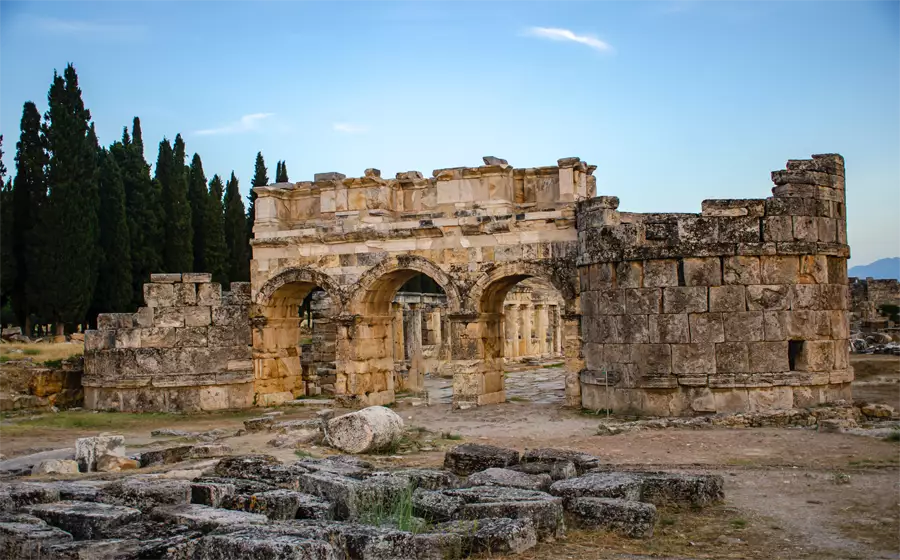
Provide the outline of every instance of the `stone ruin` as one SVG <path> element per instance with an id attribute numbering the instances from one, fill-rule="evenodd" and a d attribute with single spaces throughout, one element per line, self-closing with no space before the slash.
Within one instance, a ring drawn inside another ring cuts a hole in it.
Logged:
<path id="1" fill-rule="evenodd" d="M 874 352 L 900 354 L 900 332 L 900 324 L 880 311 L 883 305 L 900 307 L 900 282 L 895 279 L 879 279 L 869 278 L 863 279 L 851 277 L 849 281 L 850 301 L 851 343 L 853 351 L 863 353 Z"/>
<path id="2" fill-rule="evenodd" d="M 55 560 L 64 558 L 202 560 L 277 558 L 287 560 L 446 560 L 477 554 L 517 554 L 564 536 L 568 527 L 610 532 L 632 538 L 651 537 L 658 517 L 657 506 L 703 508 L 724 500 L 723 479 L 720 475 L 610 470 L 599 458 L 576 451 L 553 449 L 516 450 L 464 443 L 447 451 L 442 469 L 416 468 L 381 470 L 359 457 L 338 455 L 283 464 L 269 455 L 230 456 L 191 464 L 194 469 L 152 474 L 122 474 L 112 480 L 67 478 L 53 481 L 13 481 L 0 484 L 0 557 Z M 96 457 L 125 452 L 119 435 L 78 440 L 82 470 L 92 470 Z M 141 465 L 159 460 L 159 452 L 146 452 L 135 457 Z"/>
<path id="3" fill-rule="evenodd" d="M 548 346 L 565 360 L 567 405 L 664 416 L 791 409 L 849 398 L 853 372 L 848 359 L 849 340 L 846 217 L 843 157 L 830 153 L 788 162 L 785 170 L 772 172 L 773 196 L 763 199 L 705 200 L 700 214 L 620 213 L 616 196 L 598 196 L 593 165 L 567 157 L 548 167 L 519 169 L 498 158 L 485 157 L 485 167 L 438 169 L 428 178 L 413 170 L 385 180 L 376 168 L 355 179 L 336 173 L 316 174 L 314 181 L 257 186 L 250 291 L 239 305 L 249 304 L 251 377 L 246 352 L 236 344 L 215 352 L 213 336 L 191 351 L 176 344 L 142 360 L 144 329 L 188 329 L 187 324 L 162 327 L 146 320 L 128 341 L 111 334 L 86 350 L 86 394 L 122 396 L 90 399 L 89 406 L 128 409 L 126 403 L 141 402 L 141 409 L 163 408 L 182 399 L 201 409 L 222 403 L 274 405 L 305 396 L 331 392 L 342 405 L 365 406 L 394 402 L 397 392 L 420 392 L 424 370 L 453 378 L 453 407 L 465 408 L 505 401 L 504 363 L 510 358 Z M 529 279 L 556 291 L 554 317 L 547 307 L 533 314 L 514 303 L 517 286 Z M 406 300 L 400 288 L 421 274 L 438 284 L 442 298 Z M 440 341 L 440 350 L 427 353 L 421 336 Z M 194 306 L 169 299 L 159 306 Z M 203 371 L 193 370 L 191 355 L 195 353 Z"/>

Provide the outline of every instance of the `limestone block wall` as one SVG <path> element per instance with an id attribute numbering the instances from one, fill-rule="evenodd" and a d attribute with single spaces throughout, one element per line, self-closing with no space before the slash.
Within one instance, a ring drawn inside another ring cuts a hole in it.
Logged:
<path id="1" fill-rule="evenodd" d="M 900 306 L 900 283 L 896 279 L 850 278 L 851 310 L 851 322 L 880 323 L 887 327 L 887 318 L 882 316 L 879 312 L 879 307 L 883 305 L 895 305 Z"/>
<path id="2" fill-rule="evenodd" d="M 853 372 L 849 362 L 849 304 L 843 157 L 831 154 L 788 162 L 786 170 L 772 172 L 774 196 L 766 199 L 703 201 L 701 214 L 629 214 L 617 212 L 618 198 L 600 197 L 580 202 L 577 214 L 583 345 L 585 368 L 581 373 L 581 394 L 583 407 L 662 415 L 790 409 L 849 397 Z"/>
<path id="3" fill-rule="evenodd" d="M 85 371 L 83 379 L 86 408 L 95 410 L 142 411 L 196 411 L 246 407 L 254 405 L 254 388 L 250 348 L 251 340 L 248 307 L 250 299 L 250 283 L 231 283 L 231 292 L 223 292 L 220 284 L 211 282 L 211 274 L 199 273 L 151 274 L 150 283 L 144 284 L 145 305 L 136 313 L 108 313 L 98 315 L 97 329 L 85 332 Z"/>

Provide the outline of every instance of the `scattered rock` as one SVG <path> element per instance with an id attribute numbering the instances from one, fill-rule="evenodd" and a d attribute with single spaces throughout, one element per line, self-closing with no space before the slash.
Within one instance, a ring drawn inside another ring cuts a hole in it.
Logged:
<path id="1" fill-rule="evenodd" d="M 384 450 L 396 445 L 402 436 L 403 432 L 403 421 L 401 417 L 391 410 L 382 406 L 371 406 L 358 411 L 333 418 L 327 422 L 326 432 L 328 444 L 347 453 L 367 453 Z"/>
<path id="2" fill-rule="evenodd" d="M 507 468 L 511 470 L 533 475 L 548 474 L 553 481 L 562 480 L 578 476 L 574 463 L 569 460 L 564 462 L 558 462 L 546 463 L 542 462 L 522 463 Z"/>
<path id="3" fill-rule="evenodd" d="M 160 521 L 187 526 L 192 529 L 208 532 L 223 526 L 244 525 L 259 525 L 267 523 L 268 519 L 266 516 L 242 511 L 236 511 L 209 507 L 197 504 L 179 504 L 181 505 L 162 506 L 154 508 L 151 513 L 151 518 Z"/>
<path id="4" fill-rule="evenodd" d="M 600 466 L 599 459 L 595 456 L 578 451 L 548 448 L 538 449 L 526 450 L 522 457 L 521 463 L 547 463 L 551 464 L 568 463 L 572 463 L 579 475 L 596 468 Z"/>
<path id="5" fill-rule="evenodd" d="M 90 502 L 65 501 L 29 506 L 25 511 L 73 535 L 76 540 L 81 540 L 105 538 L 112 528 L 136 521 L 141 515 L 140 511 L 133 508 Z"/>
<path id="6" fill-rule="evenodd" d="M 20 521 L 0 522 L 0 558 L 9 559 L 36 559 L 43 558 L 45 551 L 54 545 L 67 543 L 73 540 L 72 535 L 58 528 L 50 526 L 37 518 L 37 523 Z"/>
<path id="7" fill-rule="evenodd" d="M 562 500 L 542 492 L 495 486 L 484 486 L 441 491 L 445 495 L 462 498 L 466 503 L 455 512 L 454 517 L 460 519 L 506 518 L 517 519 L 530 519 L 533 523 L 539 539 L 550 539 L 562 537 L 565 533 Z"/>
<path id="8" fill-rule="evenodd" d="M 51 483 L 13 483 L 0 486 L 0 511 L 9 512 L 28 506 L 36 504 L 55 502 L 60 500 L 60 492 L 58 488 Z"/>
<path id="9" fill-rule="evenodd" d="M 96 470 L 96 463 L 99 458 L 104 455 L 108 455 L 125 456 L 124 437 L 119 435 L 113 435 L 111 436 L 100 436 L 77 439 L 75 447 L 75 459 L 78 463 L 79 467 L 82 472 L 92 472 Z"/>
<path id="10" fill-rule="evenodd" d="M 275 423 L 275 419 L 272 417 L 265 416 L 246 420 L 243 423 L 247 432 L 252 433 L 262 431 L 267 431 Z"/>
<path id="11" fill-rule="evenodd" d="M 653 530 L 657 517 L 657 511 L 655 505 L 634 501 L 606 498 L 581 497 L 566 500 L 566 511 L 570 513 L 580 526 L 588 528 L 599 528 L 629 537 L 636 538 L 652 536 Z"/>
<path id="12" fill-rule="evenodd" d="M 550 494 L 564 498 L 592 497 L 599 498 L 615 498 L 634 501 L 640 500 L 641 494 L 641 481 L 632 474 L 611 472 L 609 473 L 590 473 L 580 477 L 555 482 L 550 487 Z"/>
<path id="13" fill-rule="evenodd" d="M 170 480 L 154 478 L 141 478 L 135 477 L 119 480 L 105 486 L 98 491 L 97 496 L 98 501 L 109 504 L 131 507 L 146 510 L 158 505 L 174 505 L 191 503 L 191 483 L 183 480 Z"/>
<path id="14" fill-rule="evenodd" d="M 151 437 L 193 437 L 197 435 L 197 434 L 193 432 L 189 432 L 181 430 L 173 429 L 159 429 L 151 431 Z"/>
<path id="15" fill-rule="evenodd" d="M 79 472 L 78 463 L 73 460 L 64 460 L 51 459 L 42 461 L 34 466 L 31 472 L 32 475 L 52 474 L 76 474 Z"/>
<path id="16" fill-rule="evenodd" d="M 668 473 L 661 472 L 632 473 L 639 478 L 641 486 L 640 500 L 659 506 L 671 504 L 688 505 L 696 507 L 706 507 L 724 499 L 724 479 L 721 475 Z"/>
<path id="17" fill-rule="evenodd" d="M 453 447 L 445 453 L 444 468 L 460 476 L 466 476 L 493 467 L 504 468 L 519 463 L 519 455 L 518 451 L 488 445 L 467 443 Z"/>
<path id="18" fill-rule="evenodd" d="M 144 546 L 139 540 L 110 539 L 83 541 L 54 545 L 48 548 L 46 557 L 56 560 L 118 560 L 136 558 L 143 558 L 142 553 Z"/>
<path id="19" fill-rule="evenodd" d="M 334 508 L 332 504 L 315 496 L 290 490 L 278 489 L 249 495 L 235 495 L 224 498 L 221 507 L 228 509 L 240 510 L 265 515 L 272 520 L 311 519 L 334 519 Z"/>
<path id="20" fill-rule="evenodd" d="M 166 557 L 170 560 L 258 560 L 264 558 L 291 560 L 338 560 L 345 557 L 339 556 L 331 545 L 325 542 L 301 537 L 274 533 L 263 533 L 254 529 L 241 529 L 227 534 L 217 535 L 209 535 L 197 540 L 184 543 L 173 548 Z"/>
<path id="21" fill-rule="evenodd" d="M 480 472 L 475 473 L 468 477 L 466 484 L 472 486 L 501 486 L 531 490 L 536 490 L 547 491 L 551 484 L 552 480 L 549 474 L 529 474 L 501 468 L 490 468 Z"/>
<path id="22" fill-rule="evenodd" d="M 4 474 L 21 476 L 30 474 L 35 465 L 45 460 L 55 459 L 60 460 L 70 460 L 75 458 L 74 448 L 65 448 L 16 457 L 0 461 L 0 474 Z"/>
<path id="23" fill-rule="evenodd" d="M 475 553 L 482 553 L 519 554 L 537 545 L 537 535 L 533 523 L 528 519 L 486 518 L 471 520 L 457 520 L 435 526 L 434 531 L 451 533 L 459 535 L 463 538 L 464 547 L 462 551 L 464 555 Z"/>
<path id="24" fill-rule="evenodd" d="M 206 444 L 202 445 L 196 445 L 192 447 L 189 453 L 189 457 L 193 459 L 208 458 L 221 457 L 230 455 L 233 450 L 229 445 L 223 444 Z"/>
<path id="25" fill-rule="evenodd" d="M 865 404 L 860 410 L 863 415 L 869 418 L 877 418 L 881 419 L 884 418 L 888 419 L 893 417 L 895 413 L 894 408 L 888 405 L 882 404 Z"/>
<path id="26" fill-rule="evenodd" d="M 141 468 L 160 465 L 172 464 L 184 461 L 189 457 L 194 447 L 186 444 L 186 446 L 177 446 L 165 448 L 157 450 L 142 452 L 140 456 L 140 464 Z"/>
<path id="27" fill-rule="evenodd" d="M 139 463 L 135 460 L 120 456 L 105 454 L 100 457 L 96 463 L 96 472 L 118 472 L 124 470 L 136 469 L 140 467 Z"/>

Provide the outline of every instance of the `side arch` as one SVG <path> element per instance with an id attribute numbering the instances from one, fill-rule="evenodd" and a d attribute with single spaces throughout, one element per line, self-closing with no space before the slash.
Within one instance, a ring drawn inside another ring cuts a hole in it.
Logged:
<path id="1" fill-rule="evenodd" d="M 298 289 L 308 291 L 308 285 L 314 285 L 326 291 L 331 299 L 333 308 L 333 315 L 339 314 L 343 297 L 343 293 L 340 286 L 331 276 L 307 267 L 295 267 L 283 271 L 266 281 L 253 296 L 253 302 L 262 307 L 268 306 L 277 292 L 287 286 L 298 285 Z"/>
<path id="2" fill-rule="evenodd" d="M 528 278 L 538 278 L 547 282 L 559 292 L 565 303 L 566 313 L 572 315 L 581 314 L 575 302 L 578 296 L 577 283 L 577 276 L 566 277 L 564 272 L 567 268 L 558 269 L 549 265 L 523 262 L 517 262 L 500 265 L 492 268 L 477 278 L 467 296 L 470 308 L 482 313 L 497 313 L 507 293 L 518 283 Z"/>
<path id="3" fill-rule="evenodd" d="M 391 297 L 402 284 L 416 273 L 422 273 L 430 277 L 443 288 L 447 298 L 449 313 L 457 312 L 462 309 L 462 300 L 458 286 L 451 276 L 435 264 L 423 257 L 408 255 L 391 257 L 372 267 L 361 276 L 353 291 L 349 296 L 344 310 L 349 313 L 364 314 L 368 303 L 375 303 L 387 296 Z"/>

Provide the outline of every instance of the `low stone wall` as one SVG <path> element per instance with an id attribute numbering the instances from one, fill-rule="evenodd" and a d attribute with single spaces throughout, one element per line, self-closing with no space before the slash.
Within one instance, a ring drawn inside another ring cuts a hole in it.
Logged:
<path id="1" fill-rule="evenodd" d="M 248 310 L 250 295 L 250 283 L 231 283 L 231 292 L 223 292 L 220 284 L 211 282 L 211 274 L 199 273 L 151 274 L 151 283 L 144 284 L 145 305 L 135 313 L 111 313 L 98 315 L 98 329 L 85 332 L 85 408 L 97 410 L 182 412 L 250 407 L 254 402 L 254 382 L 251 358 L 251 335 Z"/>
<path id="2" fill-rule="evenodd" d="M 79 357 L 63 360 L 57 368 L 33 363 L 29 360 L 16 360 L 0 364 L 0 411 L 6 412 L 20 410 L 39 410 L 54 407 L 62 409 L 82 406 L 84 397 L 82 385 L 83 369 L 83 360 Z"/>

